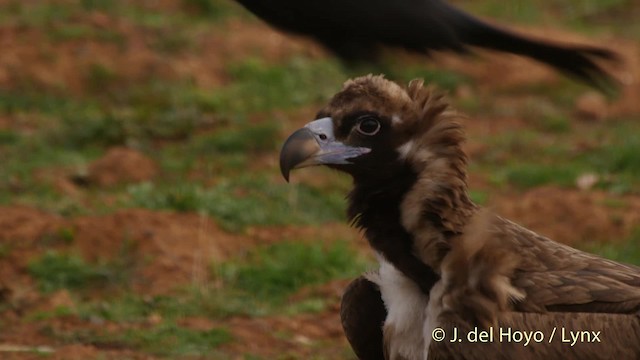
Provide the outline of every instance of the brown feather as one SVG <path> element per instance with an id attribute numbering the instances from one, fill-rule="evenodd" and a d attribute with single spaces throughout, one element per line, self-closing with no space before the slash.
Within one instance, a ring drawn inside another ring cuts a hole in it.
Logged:
<path id="1" fill-rule="evenodd" d="M 467 192 L 467 175 L 466 171 L 467 157 L 462 148 L 462 144 L 465 139 L 463 127 L 459 121 L 460 115 L 450 109 L 443 96 L 435 92 L 433 88 L 424 87 L 422 80 L 414 80 L 409 84 L 407 91 L 418 110 L 420 119 L 411 131 L 413 144 L 410 151 L 404 156 L 418 174 L 417 181 L 409 191 L 400 205 L 402 214 L 402 224 L 414 237 L 414 249 L 418 256 L 426 263 L 435 269 L 439 269 L 439 264 L 450 245 L 448 239 L 455 235 L 459 235 L 477 209 L 470 199 Z"/>
<path id="2" fill-rule="evenodd" d="M 344 332 L 353 350 L 360 359 L 375 360 L 384 360 L 383 350 L 382 329 L 383 324 L 386 317 L 386 311 L 377 285 L 369 280 L 365 277 L 361 276 L 350 283 L 343 295 L 341 305 L 341 319 Z"/>
<path id="3" fill-rule="evenodd" d="M 512 301 L 523 300 L 525 293 L 511 285 L 511 278 L 521 260 L 508 241 L 491 233 L 490 229 L 496 220 L 489 212 L 480 211 L 473 219 L 463 232 L 467 235 L 452 239 L 452 248 L 442 262 L 442 281 L 445 287 L 442 299 L 444 311 L 450 311 L 457 314 L 461 314 L 473 323 L 479 324 L 486 328 L 496 325 L 498 312 L 511 310 Z"/>

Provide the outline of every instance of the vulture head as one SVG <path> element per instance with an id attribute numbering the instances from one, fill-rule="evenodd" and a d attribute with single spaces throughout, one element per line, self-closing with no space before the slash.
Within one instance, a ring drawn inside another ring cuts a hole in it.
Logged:
<path id="1" fill-rule="evenodd" d="M 354 178 L 354 187 L 349 195 L 348 218 L 357 226 L 363 229 L 369 242 L 376 251 L 381 254 L 407 276 L 419 283 L 426 293 L 437 277 L 432 270 L 448 247 L 448 239 L 461 233 L 475 210 L 475 206 L 468 197 L 466 178 L 466 156 L 462 148 L 464 133 L 457 114 L 450 109 L 443 96 L 432 89 L 424 86 L 422 80 L 413 80 L 405 88 L 380 76 L 368 75 L 347 81 L 342 88 L 317 115 L 316 119 L 293 133 L 286 141 L 281 151 L 280 164 L 283 175 L 287 180 L 292 169 L 308 166 L 324 165 L 349 174 Z"/>
<path id="2" fill-rule="evenodd" d="M 356 182 L 373 184 L 391 181 L 400 174 L 414 177 L 424 171 L 427 166 L 444 167 L 438 171 L 449 172 L 453 170 L 464 177 L 465 156 L 460 147 L 463 137 L 463 133 L 458 123 L 451 120 L 454 116 L 441 96 L 423 85 L 422 80 L 414 80 L 405 88 L 380 76 L 369 75 L 347 81 L 342 88 L 317 115 L 315 120 L 293 133 L 286 141 L 281 151 L 280 166 L 283 175 L 288 181 L 290 170 L 308 166 L 324 165 L 351 174 Z"/>

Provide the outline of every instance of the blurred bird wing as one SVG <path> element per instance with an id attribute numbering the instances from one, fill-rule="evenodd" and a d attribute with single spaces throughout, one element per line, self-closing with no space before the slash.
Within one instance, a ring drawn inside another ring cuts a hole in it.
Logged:
<path id="1" fill-rule="evenodd" d="M 313 37 L 345 60 L 375 60 L 378 45 L 393 46 L 427 54 L 432 50 L 451 50 L 465 53 L 469 45 L 512 53 L 533 58 L 602 90 L 612 90 L 618 82 L 597 63 L 603 61 L 619 62 L 619 57 L 612 51 L 597 47 L 568 45 L 529 37 L 490 24 L 466 13 L 441 0 L 309 0 L 305 1 L 293 0 L 236 0 L 248 9 L 271 24 L 285 30 Z"/>

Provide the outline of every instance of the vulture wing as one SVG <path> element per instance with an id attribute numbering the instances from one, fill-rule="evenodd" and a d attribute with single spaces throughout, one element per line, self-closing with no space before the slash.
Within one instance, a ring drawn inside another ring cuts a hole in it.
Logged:
<path id="1" fill-rule="evenodd" d="M 312 37 L 347 61 L 373 61 L 382 45 L 396 47 L 427 54 L 433 50 L 450 50 L 465 53 L 470 45 L 529 57 L 594 86 L 605 87 L 616 82 L 597 64 L 596 60 L 617 60 L 616 54 L 603 48 L 563 44 L 539 39 L 530 38 L 484 22 L 440 0 L 310 0 L 306 1 L 292 0 L 236 0 L 249 10 L 271 24 L 284 30 Z"/>
<path id="2" fill-rule="evenodd" d="M 438 342 L 432 341 L 429 348 L 429 359 L 491 360 L 496 359 L 590 359 L 640 359 L 640 343 L 636 337 L 640 332 L 640 316 L 636 314 L 620 314 L 577 312 L 551 312 L 541 313 L 519 312 L 504 312 L 499 315 L 498 324 L 491 332 L 491 341 L 477 341 L 478 337 L 469 339 L 469 333 L 487 330 L 475 326 L 454 312 L 445 312 L 438 317 L 438 326 L 444 330 L 445 340 Z M 359 359 L 368 360 L 384 360 L 383 343 L 383 323 L 387 315 L 378 285 L 364 277 L 359 277 L 350 284 L 343 296 L 341 308 L 342 324 L 347 338 Z M 529 334 L 530 339 L 515 336 L 515 331 Z M 572 347 L 573 333 L 577 340 Z M 460 341 L 452 341 L 454 334 Z"/>
<path id="3" fill-rule="evenodd" d="M 344 331 L 347 338 L 352 348 L 359 359 L 376 360 L 384 360 L 383 349 L 383 336 L 382 327 L 387 315 L 386 309 L 380 293 L 379 286 L 362 276 L 351 282 L 347 288 L 342 298 L 340 314 Z"/>
<path id="4" fill-rule="evenodd" d="M 615 313 L 631 313 L 640 311 L 640 267 L 616 262 L 593 255 L 550 240 L 506 220 L 500 219 L 497 225 L 508 230 L 511 236 L 506 237 L 515 243 L 514 248 L 521 260 L 514 274 L 512 282 L 516 287 L 525 291 L 526 297 L 516 304 L 516 308 L 523 311 L 565 311 Z"/>
<path id="5" fill-rule="evenodd" d="M 602 258 L 553 241 L 485 211 L 481 211 L 474 216 L 462 235 L 451 242 L 451 250 L 444 258 L 440 267 L 445 289 L 441 297 L 449 299 L 447 306 L 487 326 L 494 323 L 500 312 L 515 310 L 525 312 L 578 312 L 620 314 L 631 314 L 640 312 L 640 268 Z"/>

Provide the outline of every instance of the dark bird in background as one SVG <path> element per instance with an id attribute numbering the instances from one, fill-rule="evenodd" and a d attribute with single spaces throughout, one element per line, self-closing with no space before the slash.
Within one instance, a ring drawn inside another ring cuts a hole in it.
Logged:
<path id="1" fill-rule="evenodd" d="M 461 53 L 469 52 L 468 46 L 472 46 L 516 54 L 532 58 L 598 88 L 605 90 L 613 88 L 616 82 L 596 61 L 601 60 L 617 60 L 616 54 L 609 50 L 591 46 L 562 44 L 528 37 L 487 23 L 439 0 L 236 0 L 259 17 L 274 26 L 283 30 L 312 37 L 347 62 L 359 61 L 374 62 L 382 46 L 399 47 L 416 53 L 428 54 L 434 50 L 449 50 Z"/>
<path id="2" fill-rule="evenodd" d="M 382 77 L 370 75 L 345 82 L 344 86 L 317 115 L 316 119 L 291 135 L 282 148 L 280 162 L 282 173 L 287 180 L 291 169 L 323 164 L 352 176 L 353 188 L 348 197 L 348 217 L 363 233 L 379 258 L 380 269 L 353 281 L 343 296 L 341 316 L 345 333 L 356 354 L 365 359 L 640 359 L 640 268 L 611 261 L 553 241 L 482 209 L 471 201 L 467 186 L 467 158 L 462 147 L 465 136 L 458 114 L 449 107 L 444 97 L 415 79 L 404 88 Z M 541 331 L 544 341 L 526 346 L 521 343 L 496 339 L 490 343 L 467 342 L 466 334 L 476 325 L 485 330 L 494 327 L 523 331 Z M 444 342 L 432 341 L 432 332 L 437 328 L 443 328 L 448 336 Z M 573 346 L 561 341 L 570 337 L 570 331 L 581 332 L 581 341 Z M 465 341 L 451 343 L 454 326 Z"/>

